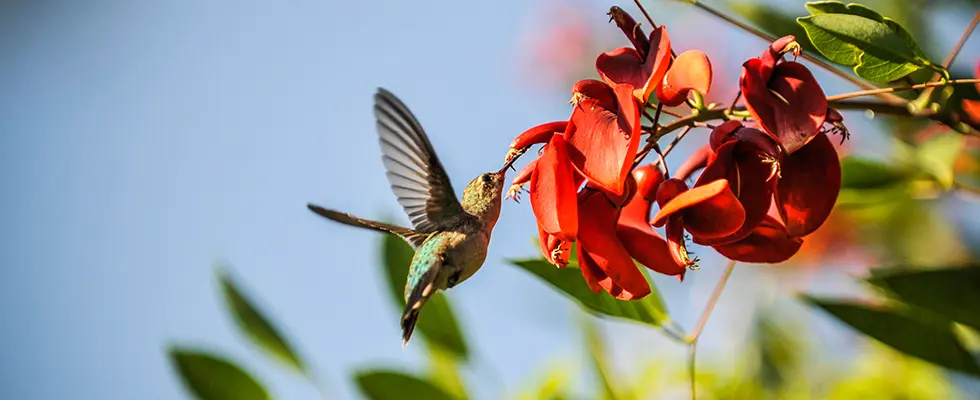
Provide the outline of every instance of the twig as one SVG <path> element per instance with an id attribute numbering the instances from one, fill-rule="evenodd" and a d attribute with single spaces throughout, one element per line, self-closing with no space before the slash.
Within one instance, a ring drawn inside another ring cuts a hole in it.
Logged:
<path id="1" fill-rule="evenodd" d="M 716 10 L 700 1 L 689 2 L 696 7 L 701 9 L 760 38 L 770 42 L 774 42 L 777 38 L 771 36 L 742 22 Z M 802 53 L 802 57 L 811 62 L 863 89 L 869 90 L 877 88 L 876 87 L 853 76 L 821 60 L 806 53 Z M 884 100 L 893 103 L 905 103 L 907 100 L 888 92 L 877 94 Z"/>
<path id="2" fill-rule="evenodd" d="M 644 16 L 651 25 L 651 29 L 657 29 L 657 26 L 648 13 L 645 8 L 641 3 L 640 0 L 634 0 L 634 2 L 640 10 Z M 677 56 L 675 51 L 671 47 L 671 56 L 674 60 Z"/>
<path id="3" fill-rule="evenodd" d="M 655 161 L 653 165 L 659 165 L 660 163 L 664 163 L 664 167 L 666 170 L 666 165 L 664 159 L 683 138 L 694 126 L 686 126 L 670 144 L 666 147 L 662 153 L 662 157 Z M 651 149 L 653 149 L 656 144 L 655 142 L 647 145 L 644 149 L 648 154 Z"/>
<path id="4" fill-rule="evenodd" d="M 696 400 L 696 350 L 699 337 L 702 332 L 704 327 L 732 273 L 736 262 L 734 260 L 730 260 L 721 278 L 708 301 L 705 309 L 702 313 L 695 329 L 687 339 L 686 341 L 689 345 L 689 357 L 688 362 L 691 385 L 691 398 Z"/>
<path id="5" fill-rule="evenodd" d="M 960 79 L 956 80 L 931 82 L 908 86 L 883 88 L 868 90 L 854 92 L 831 96 L 827 97 L 828 102 L 842 100 L 857 97 L 902 91 L 915 90 L 920 89 L 951 85 L 980 83 L 980 79 Z"/>
<path id="6" fill-rule="evenodd" d="M 736 107 L 737 103 L 741 97 L 742 93 L 741 89 L 740 88 L 728 109 L 728 112 L 731 113 L 734 109 Z"/>
<path id="7" fill-rule="evenodd" d="M 658 160 L 659 164 L 663 169 L 663 174 L 665 179 L 669 179 L 670 177 L 669 169 L 665 160 L 665 154 L 662 152 L 658 143 L 654 143 L 653 147 L 653 151 L 655 151 L 658 155 Z"/>

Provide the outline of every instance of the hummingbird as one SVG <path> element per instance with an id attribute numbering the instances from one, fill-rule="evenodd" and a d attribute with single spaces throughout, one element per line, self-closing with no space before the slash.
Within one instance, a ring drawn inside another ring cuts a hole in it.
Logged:
<path id="1" fill-rule="evenodd" d="M 322 207 L 311 203 L 307 205 L 310 210 L 323 217 L 346 225 L 394 234 L 408 242 L 415 251 L 408 272 L 404 295 L 406 305 L 401 318 L 403 347 L 408 345 L 424 303 L 437 291 L 451 289 L 474 275 L 485 261 L 492 231 L 500 214 L 506 171 L 517 157 L 509 158 L 499 170 L 481 174 L 468 183 L 463 192 L 462 201 L 458 200 L 447 174 L 420 123 L 404 103 L 386 89 L 379 87 L 374 97 L 373 109 L 383 162 L 390 186 L 411 222 L 411 228 L 370 220 Z"/>

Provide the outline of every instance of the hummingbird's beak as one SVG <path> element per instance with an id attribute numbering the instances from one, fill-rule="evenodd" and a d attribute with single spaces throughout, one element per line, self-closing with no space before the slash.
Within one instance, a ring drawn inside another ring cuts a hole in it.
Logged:
<path id="1" fill-rule="evenodd" d="M 529 149 L 527 147 L 520 149 L 511 149 L 508 153 L 505 162 L 501 168 L 498 173 L 504 174 L 508 168 L 513 168 L 512 166 L 515 161 Z"/>

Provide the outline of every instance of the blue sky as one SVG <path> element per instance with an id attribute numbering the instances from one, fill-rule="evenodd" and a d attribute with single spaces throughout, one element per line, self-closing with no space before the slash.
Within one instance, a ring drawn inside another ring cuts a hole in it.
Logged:
<path id="1" fill-rule="evenodd" d="M 411 367 L 421 364 L 417 345 L 401 350 L 397 313 L 390 303 L 377 263 L 378 235 L 329 223 L 309 213 L 304 204 L 313 202 L 368 217 L 406 221 L 385 180 L 371 112 L 371 95 L 382 85 L 403 99 L 421 120 L 458 190 L 480 172 L 496 168 L 514 135 L 531 126 L 567 116 L 566 93 L 528 93 L 519 77 L 516 60 L 532 2 L 514 0 L 461 3 L 457 1 L 380 1 L 180 2 L 17 3 L 0 6 L 0 185 L 3 189 L 0 289 L 0 369 L 0 397 L 43 399 L 168 399 L 185 397 L 163 354 L 165 343 L 209 344 L 249 367 L 281 398 L 312 398 L 313 388 L 271 366 L 238 335 L 220 305 L 211 265 L 227 261 L 236 277 L 281 326 L 313 364 L 329 392 L 343 399 L 354 395 L 348 379 L 353 368 L 385 365 Z M 533 220 L 528 206 L 506 203 L 483 271 L 450 294 L 479 356 L 476 372 L 500 378 L 478 380 L 475 392 L 494 399 L 501 390 L 512 393 L 548 360 L 578 357 L 582 338 L 574 331 L 578 312 L 569 302 L 502 259 L 535 254 Z M 658 279 L 680 321 L 690 327 L 720 271 L 720 262 L 680 283 Z M 683 351 L 647 330 L 619 323 L 615 326 L 619 360 L 642 354 L 682 355 Z M 721 306 L 713 323 L 726 330 L 706 336 L 730 339 L 729 332 L 744 328 L 747 306 L 742 302 Z M 749 284 L 754 270 L 747 268 L 726 296 L 767 297 Z M 691 15 L 668 3 L 659 9 L 669 23 Z M 733 57 L 753 56 L 765 45 L 759 45 Z M 604 20 L 605 4 L 595 4 L 596 18 Z"/>

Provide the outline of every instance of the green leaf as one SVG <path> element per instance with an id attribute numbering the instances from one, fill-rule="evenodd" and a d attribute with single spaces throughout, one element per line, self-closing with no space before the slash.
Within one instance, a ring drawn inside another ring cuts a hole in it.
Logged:
<path id="1" fill-rule="evenodd" d="M 922 314 L 914 314 L 907 310 L 903 310 L 837 301 L 805 298 L 811 303 L 823 309 L 845 323 L 865 334 L 898 351 L 947 368 L 980 377 L 980 367 L 959 341 L 953 332 L 951 324 Z"/>
<path id="2" fill-rule="evenodd" d="M 607 356 L 605 348 L 596 325 L 593 321 L 586 320 L 584 323 L 584 329 L 586 333 L 586 342 L 592 366 L 595 370 L 596 376 L 603 391 L 603 395 L 595 397 L 601 399 L 614 400 L 620 398 L 616 391 L 616 385 L 612 382 L 615 375 L 607 364 Z"/>
<path id="3" fill-rule="evenodd" d="M 543 373 L 535 374 L 527 387 L 522 389 L 515 397 L 516 400 L 568 400 L 572 398 L 569 394 L 569 389 L 574 381 L 568 366 L 573 363 L 565 362 L 553 362 L 544 369 Z"/>
<path id="4" fill-rule="evenodd" d="M 654 326 L 658 326 L 669 320 L 666 308 L 655 286 L 650 282 L 652 293 L 641 300 L 625 301 L 616 299 L 606 292 L 595 293 L 586 284 L 579 269 L 570 262 L 567 267 L 559 268 L 551 264 L 542 258 L 537 259 L 509 260 L 509 262 L 542 279 L 576 301 L 587 310 L 603 316 L 608 316 L 635 321 Z"/>
<path id="5" fill-rule="evenodd" d="M 957 157 L 962 150 L 965 144 L 965 139 L 962 135 L 951 132 L 943 132 L 945 133 L 935 135 L 919 145 L 917 153 L 917 158 L 920 168 L 935 179 L 944 189 L 949 190 L 954 186 L 954 168 Z"/>
<path id="6" fill-rule="evenodd" d="M 847 66 L 854 66 L 854 71 L 858 76 L 873 82 L 880 83 L 894 81 L 923 68 L 930 68 L 946 72 L 942 67 L 934 64 L 927 58 L 911 36 L 902 26 L 870 9 L 855 3 L 847 5 L 834 1 L 823 1 L 805 4 L 812 15 L 798 18 L 797 22 L 805 29 L 810 40 L 820 53 L 833 62 Z"/>
<path id="7" fill-rule="evenodd" d="M 886 187 L 903 182 L 911 175 L 908 171 L 880 162 L 871 159 L 853 156 L 847 156 L 841 160 L 842 174 L 842 188 L 849 189 L 877 189 Z"/>
<path id="8" fill-rule="evenodd" d="M 167 350 L 171 361 L 186 388 L 194 394 L 199 400 L 224 400 L 228 399 L 247 400 L 264 400 L 271 399 L 265 388 L 250 375 L 241 368 L 228 361 L 217 356 L 194 350 L 177 347 L 172 347 Z"/>
<path id="9" fill-rule="evenodd" d="M 424 306 L 415 329 L 428 341 L 443 348 L 461 359 L 466 359 L 468 355 L 468 347 L 449 301 L 443 292 L 437 292 L 431 296 Z M 395 235 L 383 235 L 381 249 L 385 272 L 387 276 L 391 295 L 400 313 L 405 306 L 404 293 L 408 270 L 415 252 L 409 244 Z"/>
<path id="10" fill-rule="evenodd" d="M 237 286 L 226 270 L 222 267 L 217 267 L 216 270 L 227 309 L 232 315 L 239 329 L 256 345 L 274 358 L 288 366 L 302 373 L 306 372 L 305 364 L 280 332 L 247 297 Z"/>
<path id="11" fill-rule="evenodd" d="M 395 371 L 387 371 L 379 370 L 358 373 L 355 377 L 356 382 L 362 394 L 369 400 L 389 400 L 412 399 L 441 400 L 453 400 L 457 398 L 448 393 L 433 383 L 427 380 Z"/>
<path id="12" fill-rule="evenodd" d="M 430 344 L 428 350 L 429 366 L 427 375 L 431 381 L 452 395 L 459 398 L 468 398 L 466 387 L 459 370 L 459 359 L 442 347 Z"/>
<path id="13" fill-rule="evenodd" d="M 867 281 L 873 284 L 886 289 L 900 298 L 908 304 L 928 310 L 974 328 L 980 330 L 980 264 L 966 267 L 922 270 L 908 270 L 880 271 Z"/>

